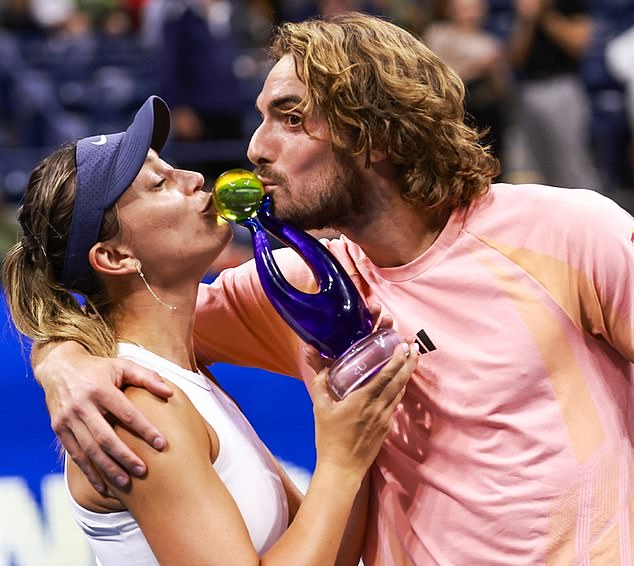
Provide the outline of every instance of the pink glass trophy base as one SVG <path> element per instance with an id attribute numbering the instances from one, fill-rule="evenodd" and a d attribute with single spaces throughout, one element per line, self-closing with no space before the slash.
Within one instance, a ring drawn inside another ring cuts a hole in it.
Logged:
<path id="1" fill-rule="evenodd" d="M 330 368 L 328 378 L 328 385 L 336 398 L 343 399 L 351 392 L 360 387 L 383 367 L 391 358 L 397 345 L 404 341 L 394 329 L 383 329 L 374 332 L 350 346 L 337 360 Z"/>

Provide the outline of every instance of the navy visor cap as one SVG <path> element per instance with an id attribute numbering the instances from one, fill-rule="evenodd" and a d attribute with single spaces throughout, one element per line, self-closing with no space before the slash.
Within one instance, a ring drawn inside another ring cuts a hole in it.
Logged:
<path id="1" fill-rule="evenodd" d="M 137 112 L 132 122 L 125 132 L 98 135 L 78 140 L 76 148 L 77 179 L 75 201 L 64 261 L 61 283 L 67 288 L 85 293 L 90 292 L 93 280 L 93 272 L 88 259 L 90 249 L 98 240 L 104 214 L 130 186 L 142 168 L 150 148 L 154 149 L 157 153 L 161 151 L 168 137 L 170 129 L 170 111 L 164 100 L 157 96 L 150 96 Z"/>

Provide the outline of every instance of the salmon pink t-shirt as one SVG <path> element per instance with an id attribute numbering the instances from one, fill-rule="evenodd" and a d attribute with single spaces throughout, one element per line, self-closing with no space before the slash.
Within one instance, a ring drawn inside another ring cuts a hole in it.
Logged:
<path id="1" fill-rule="evenodd" d="M 455 211 L 432 247 L 403 267 L 377 268 L 356 244 L 345 238 L 324 242 L 344 266 L 368 303 L 377 303 L 394 318 L 394 327 L 404 336 L 416 336 L 422 350 L 417 369 L 395 414 L 391 431 L 372 468 L 369 519 L 363 556 L 365 565 L 588 565 L 631 566 L 634 562 L 634 219 L 610 200 L 592 191 L 498 184 L 470 209 Z M 300 377 L 310 371 L 303 361 L 302 344 L 273 309 L 262 291 L 253 262 L 225 272 L 211 285 L 200 288 L 195 337 L 197 350 L 207 362 L 225 361 Z M 309 290 L 312 282 L 310 271 L 293 251 L 285 250 L 275 253 L 280 266 L 292 285 Z"/>

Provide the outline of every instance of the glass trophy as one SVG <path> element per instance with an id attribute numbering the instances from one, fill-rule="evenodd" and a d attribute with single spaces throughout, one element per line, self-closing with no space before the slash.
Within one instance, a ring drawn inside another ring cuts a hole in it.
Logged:
<path id="1" fill-rule="evenodd" d="M 394 329 L 380 329 L 373 332 L 371 316 L 361 296 L 347 273 L 330 251 L 311 235 L 272 216 L 270 196 L 265 196 L 261 182 L 252 172 L 244 169 L 233 169 L 221 175 L 215 182 L 212 195 L 216 209 L 223 218 L 236 222 L 248 228 L 250 232 L 258 275 L 266 295 L 276 310 L 301 339 L 315 347 L 321 355 L 335 361 L 329 369 L 328 384 L 335 397 L 341 399 L 365 383 L 385 365 L 402 339 Z M 315 293 L 306 293 L 292 286 L 285 278 L 274 259 L 267 232 L 296 251 L 310 268 L 320 289 Z"/>

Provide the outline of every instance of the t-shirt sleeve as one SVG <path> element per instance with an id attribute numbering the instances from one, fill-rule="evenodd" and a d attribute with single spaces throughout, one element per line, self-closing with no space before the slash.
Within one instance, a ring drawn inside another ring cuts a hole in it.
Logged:
<path id="1" fill-rule="evenodd" d="M 587 331 L 606 340 L 628 360 L 634 363 L 634 294 L 633 290 L 634 272 L 634 218 L 609 199 L 596 195 L 579 219 L 579 223 L 575 230 L 571 226 L 570 237 L 572 242 L 571 247 L 577 247 L 581 266 L 580 275 L 590 283 L 581 286 L 582 323 Z"/>
<path id="2" fill-rule="evenodd" d="M 223 271 L 211 285 L 202 284 L 199 288 L 194 335 L 196 353 L 200 360 L 207 365 L 216 362 L 225 362 L 248 367 L 255 367 L 295 377 L 299 377 L 306 369 L 301 341 L 275 310 L 264 293 L 258 277 L 255 263 L 252 259 L 244 265 Z M 313 279 L 309 269 L 291 249 L 275 250 L 274 256 L 286 278 L 293 286 L 307 291 L 311 289 Z"/>

